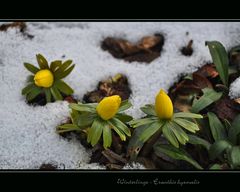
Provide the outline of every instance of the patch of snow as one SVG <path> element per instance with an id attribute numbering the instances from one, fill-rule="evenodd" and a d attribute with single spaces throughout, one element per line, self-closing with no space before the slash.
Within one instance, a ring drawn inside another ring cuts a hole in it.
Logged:
<path id="1" fill-rule="evenodd" d="M 134 163 L 127 164 L 122 168 L 125 170 L 133 170 L 136 169 L 134 170 L 139 169 L 146 169 L 145 166 L 139 163 L 133 162 Z"/>
<path id="2" fill-rule="evenodd" d="M 80 162 L 78 166 L 77 165 L 76 169 L 89 170 L 87 169 L 97 170 L 101 170 L 99 169 L 104 170 L 107 168 L 105 166 L 101 165 L 100 165 L 97 163 L 91 163 L 91 164 L 83 162 Z"/>
<path id="3" fill-rule="evenodd" d="M 190 73 L 211 60 L 208 49 L 205 45 L 206 40 L 217 40 L 223 43 L 228 49 L 240 43 L 240 23 L 234 22 L 185 22 L 112 22 L 50 23 L 28 22 L 28 33 L 35 36 L 32 40 L 22 36 L 16 29 L 10 29 L 6 32 L 0 32 L 0 88 L 1 92 L 0 103 L 0 169 L 17 169 L 38 168 L 42 163 L 54 161 L 60 165 L 64 164 L 66 169 L 80 169 L 85 167 L 90 168 L 95 165 L 88 164 L 91 152 L 86 150 L 79 142 L 73 139 L 69 141 L 60 137 L 55 131 L 55 127 L 68 117 L 68 104 L 64 102 L 52 103 L 42 107 L 33 107 L 26 104 L 25 99 L 21 94 L 21 90 L 26 84 L 26 78 L 30 73 L 24 68 L 23 63 L 28 62 L 36 65 L 36 54 L 41 53 L 50 61 L 60 59 L 65 56 L 63 60 L 72 59 L 76 65 L 75 69 L 65 80 L 75 91 L 75 96 L 80 100 L 87 91 L 95 89 L 99 81 L 117 73 L 123 73 L 127 75 L 133 92 L 130 99 L 134 106 L 127 111 L 137 119 L 143 115 L 139 108 L 145 104 L 154 102 L 154 98 L 160 88 L 167 90 L 183 74 Z M 106 51 L 102 50 L 100 46 L 102 40 L 107 36 L 122 37 L 134 42 L 147 35 L 161 32 L 166 37 L 161 56 L 149 64 L 135 62 L 129 63 L 115 58 Z M 181 47 L 186 45 L 189 39 L 193 39 L 193 55 L 189 57 L 183 56 L 180 51 Z M 240 93 L 239 87 L 232 84 L 232 89 L 236 91 L 233 95 Z"/>
<path id="4" fill-rule="evenodd" d="M 230 85 L 230 89 L 229 94 L 230 98 L 235 99 L 236 99 L 240 97 L 240 77 L 238 78 Z"/>

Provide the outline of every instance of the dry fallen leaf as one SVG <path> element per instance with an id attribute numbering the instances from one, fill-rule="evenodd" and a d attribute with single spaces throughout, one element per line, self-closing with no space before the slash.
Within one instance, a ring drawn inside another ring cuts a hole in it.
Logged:
<path id="1" fill-rule="evenodd" d="M 205 87 L 211 88 L 213 87 L 211 82 L 205 77 L 201 75 L 198 73 L 193 73 L 192 75 L 193 79 L 193 83 L 201 89 L 207 88 Z"/>
<path id="2" fill-rule="evenodd" d="M 240 98 L 238 98 L 233 101 L 237 102 L 239 105 L 240 103 Z"/>
<path id="3" fill-rule="evenodd" d="M 148 49 L 149 49 L 155 46 L 160 43 L 161 43 L 162 39 L 162 36 L 158 35 L 153 35 L 155 36 L 149 36 L 143 37 L 138 46 L 139 48 Z"/>
<path id="4" fill-rule="evenodd" d="M 22 32 L 26 30 L 26 23 L 24 22 L 13 22 L 9 24 L 2 24 L 0 27 L 0 31 L 6 31 L 10 28 L 19 28 L 21 32 Z"/>
<path id="5" fill-rule="evenodd" d="M 215 103 L 213 110 L 213 111 L 219 118 L 223 120 L 226 119 L 232 121 L 240 112 L 240 104 L 234 100 L 231 99 L 227 96 L 224 97 Z"/>
<path id="6" fill-rule="evenodd" d="M 29 34 L 26 32 L 27 26 L 25 22 L 11 22 L 13 23 L 5 24 L 0 25 L 0 31 L 6 31 L 10 28 L 18 28 L 21 33 L 25 36 L 30 39 L 31 39 L 35 36 Z"/>
<path id="7" fill-rule="evenodd" d="M 214 78 L 218 76 L 219 75 L 218 72 L 217 72 L 215 67 L 214 64 L 207 64 L 203 66 L 194 73 L 196 73 L 202 76 L 207 77 Z"/>
<path id="8" fill-rule="evenodd" d="M 100 81 L 96 90 L 89 92 L 84 95 L 83 100 L 87 103 L 93 103 L 100 102 L 103 98 L 107 96 L 118 95 L 120 96 L 122 100 L 125 100 L 129 98 L 131 93 L 131 89 L 130 89 L 127 77 L 121 74 L 118 74 L 113 77 L 111 77 L 103 81 Z"/>
<path id="9" fill-rule="evenodd" d="M 108 37 L 103 41 L 101 46 L 103 50 L 107 50 L 108 51 L 116 58 L 121 58 L 127 61 L 131 62 L 136 61 L 141 62 L 145 62 L 149 63 L 161 55 L 160 54 L 162 47 L 164 43 L 164 39 L 163 35 L 159 34 L 154 34 L 156 35 L 143 37 L 139 42 L 135 44 L 123 39 Z"/>

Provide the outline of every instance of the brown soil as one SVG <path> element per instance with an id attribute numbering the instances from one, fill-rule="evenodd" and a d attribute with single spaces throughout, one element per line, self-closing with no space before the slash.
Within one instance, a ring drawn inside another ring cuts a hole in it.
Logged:
<path id="1" fill-rule="evenodd" d="M 31 101 L 27 101 L 26 100 L 27 104 L 35 106 L 45 106 L 47 103 L 46 98 L 44 93 L 40 94 L 32 100 Z M 76 99 L 75 100 L 73 96 L 69 96 L 62 94 L 63 97 L 65 101 L 69 101 L 67 102 L 72 103 L 74 102 L 75 103 L 77 102 Z M 54 102 L 53 98 L 52 101 L 53 102 Z"/>
<path id="2" fill-rule="evenodd" d="M 45 164 L 45 163 L 41 165 L 39 169 L 42 170 L 48 171 L 53 170 L 57 170 L 58 166 L 54 164 L 49 163 Z"/>
<path id="3" fill-rule="evenodd" d="M 181 50 L 180 50 L 183 55 L 187 56 L 191 56 L 193 52 L 192 43 L 193 45 L 193 40 L 190 40 L 188 44 L 187 45 L 187 46 L 182 47 Z"/>

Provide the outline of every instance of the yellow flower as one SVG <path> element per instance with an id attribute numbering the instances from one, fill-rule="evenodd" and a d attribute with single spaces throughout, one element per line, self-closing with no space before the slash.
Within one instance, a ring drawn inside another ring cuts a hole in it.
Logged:
<path id="1" fill-rule="evenodd" d="M 42 70 L 41 70 L 36 73 L 34 77 L 35 84 L 39 87 L 43 87 L 47 88 L 52 86 L 54 78 L 52 72 L 50 70 L 46 69 Z"/>
<path id="2" fill-rule="evenodd" d="M 116 95 L 113 96 L 105 97 L 98 105 L 96 109 L 100 117 L 105 120 L 112 119 L 110 118 L 114 117 L 117 112 L 119 108 L 121 103 L 121 99 L 120 96 Z"/>
<path id="3" fill-rule="evenodd" d="M 164 119 L 171 119 L 173 114 L 173 105 L 171 100 L 168 95 L 164 92 L 165 91 L 161 89 L 157 96 L 156 95 L 155 104 L 155 109 L 157 114 L 159 118 Z"/>

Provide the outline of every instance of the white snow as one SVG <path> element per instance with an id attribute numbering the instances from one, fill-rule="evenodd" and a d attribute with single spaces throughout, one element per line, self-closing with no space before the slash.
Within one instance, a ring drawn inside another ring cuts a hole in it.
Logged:
<path id="1" fill-rule="evenodd" d="M 140 164 L 140 163 L 133 162 L 131 163 L 129 165 L 129 163 L 124 166 L 123 169 L 124 170 L 131 170 L 142 169 L 146 169 L 144 165 Z"/>
<path id="2" fill-rule="evenodd" d="M 120 72 L 127 75 L 133 92 L 130 99 L 134 107 L 127 112 L 135 117 L 141 117 L 140 106 L 149 103 L 153 103 L 155 96 L 160 88 L 167 90 L 180 76 L 193 71 L 211 59 L 208 49 L 205 45 L 205 40 L 217 40 L 223 43 L 228 49 L 240 43 L 240 22 L 220 22 L 216 23 L 208 22 L 129 22 L 111 22 L 55 23 L 33 23 L 28 23 L 28 32 L 36 37 L 30 40 L 10 28 L 7 32 L 0 32 L 0 88 L 1 92 L 0 99 L 0 169 L 17 169 L 38 168 L 42 163 L 53 162 L 64 165 L 66 169 L 102 168 L 101 166 L 88 164 L 90 151 L 86 151 L 82 145 L 75 140 L 68 141 L 60 137 L 55 131 L 55 127 L 67 118 L 69 109 L 67 102 L 59 102 L 48 104 L 42 107 L 33 107 L 26 104 L 25 99 L 21 94 L 21 90 L 26 84 L 25 79 L 30 73 L 24 68 L 23 63 L 28 62 L 36 65 L 35 54 L 42 53 L 48 61 L 60 59 L 64 54 L 66 59 L 71 59 L 77 64 L 72 74 L 64 80 L 75 90 L 76 97 L 81 99 L 86 92 L 94 89 L 99 81 Z M 151 35 L 158 32 L 163 33 L 165 37 L 165 42 L 161 56 L 149 64 L 135 62 L 129 63 L 115 58 L 107 52 L 102 50 L 100 46 L 101 41 L 107 36 L 122 37 L 134 42 L 147 35 Z M 192 38 L 194 51 L 191 57 L 182 56 L 179 49 L 186 44 Z M 235 84 L 231 87 L 237 91 L 233 96 L 240 94 L 239 85 Z"/>
<path id="3" fill-rule="evenodd" d="M 233 99 L 236 99 L 240 97 L 240 78 L 237 78 L 230 86 L 229 96 Z"/>

